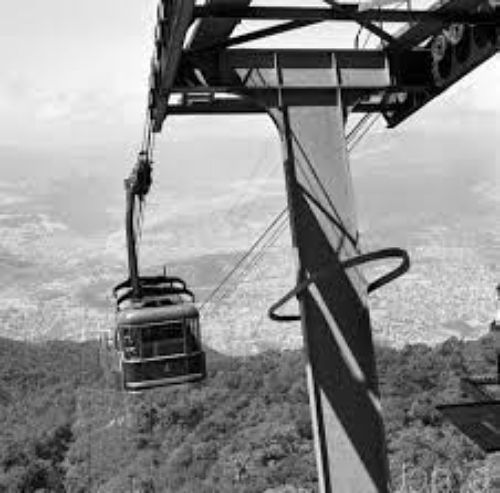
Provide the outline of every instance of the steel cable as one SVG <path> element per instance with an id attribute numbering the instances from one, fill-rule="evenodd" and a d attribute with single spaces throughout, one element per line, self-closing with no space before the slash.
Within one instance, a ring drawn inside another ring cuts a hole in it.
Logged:
<path id="1" fill-rule="evenodd" d="M 231 277 L 235 274 L 240 267 L 250 256 L 256 249 L 259 245 L 280 219 L 287 211 L 287 207 L 279 213 L 254 242 L 250 248 L 238 261 L 228 273 L 220 282 L 216 287 L 207 297 L 200 306 L 200 310 L 202 310 L 220 290 L 224 284 L 228 282 Z"/>
<path id="2" fill-rule="evenodd" d="M 230 271 L 218 284 L 202 303 L 200 310 L 204 309 L 215 297 L 216 294 L 220 292 L 225 284 L 229 283 L 239 270 L 245 269 L 234 287 L 223 292 L 216 303 L 221 303 L 232 292 L 234 292 L 241 282 L 245 280 L 253 269 L 261 262 L 265 255 L 269 250 L 278 240 L 285 231 L 287 206 L 284 209 L 280 211 L 259 236 L 249 249 L 239 260 Z M 353 129 L 346 137 L 348 144 L 350 140 L 355 139 L 348 148 L 348 152 L 352 152 L 360 143 L 377 120 L 379 115 L 377 115 L 369 121 L 370 114 L 365 114 Z M 245 263 L 259 246 L 261 246 L 260 250 L 250 262 L 245 267 Z M 357 133 L 364 123 L 368 122 L 363 130 L 358 138 Z M 269 238 L 263 244 L 264 238 L 269 234 Z"/>

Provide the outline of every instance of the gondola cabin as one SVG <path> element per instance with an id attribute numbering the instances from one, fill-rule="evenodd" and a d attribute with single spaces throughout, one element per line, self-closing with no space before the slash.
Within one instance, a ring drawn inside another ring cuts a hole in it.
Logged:
<path id="1" fill-rule="evenodd" d="M 117 300 L 117 318 L 115 338 L 115 344 L 120 355 L 120 365 L 122 373 L 124 389 L 128 391 L 138 391 L 151 388 L 202 380 L 206 375 L 205 353 L 202 349 L 199 322 L 199 313 L 194 303 L 194 297 L 180 279 L 161 277 L 157 278 L 143 278 L 142 295 L 140 299 L 133 299 L 127 284 L 118 286 L 117 290 L 125 288 L 126 292 Z"/>

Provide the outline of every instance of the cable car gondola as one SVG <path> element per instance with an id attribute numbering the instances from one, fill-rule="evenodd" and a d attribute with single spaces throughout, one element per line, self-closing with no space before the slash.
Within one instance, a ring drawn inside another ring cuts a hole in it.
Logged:
<path id="1" fill-rule="evenodd" d="M 206 375 L 205 355 L 201 345 L 199 321 L 199 313 L 194 303 L 194 296 L 181 279 L 164 276 L 140 278 L 142 294 L 140 298 L 134 299 L 130 280 L 117 286 L 115 292 L 117 299 L 117 314 L 115 344 L 120 356 L 124 390 L 135 391 L 156 387 L 202 380 Z"/>
<path id="2" fill-rule="evenodd" d="M 127 202 L 126 225 L 129 271 L 129 279 L 113 288 L 116 299 L 116 325 L 114 341 L 119 357 L 123 388 L 128 391 L 139 391 L 156 387 L 202 380 L 206 375 L 205 353 L 202 348 L 199 321 L 199 313 L 195 305 L 195 298 L 182 279 L 164 275 L 153 277 L 139 276 L 136 248 L 135 219 L 137 200 L 142 204 L 143 199 L 149 190 L 151 182 L 151 167 L 149 153 L 141 152 L 137 163 L 129 179 L 125 181 Z"/>

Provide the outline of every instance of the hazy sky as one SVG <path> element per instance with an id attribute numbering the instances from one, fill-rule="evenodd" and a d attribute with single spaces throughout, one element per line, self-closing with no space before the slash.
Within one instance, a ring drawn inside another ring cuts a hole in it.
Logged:
<path id="1" fill-rule="evenodd" d="M 21 4 L 7 0 L 0 0 L 0 130 L 2 143 L 17 144 L 21 142 L 28 147 L 56 147 L 74 142 L 91 142 L 95 139 L 115 138 L 118 133 L 140 131 L 140 122 L 143 115 L 154 8 L 154 1 L 128 0 L 34 0 Z"/>
<path id="2" fill-rule="evenodd" d="M 60 154 L 82 152 L 92 155 L 103 149 L 121 149 L 121 156 L 132 156 L 139 142 L 144 115 L 156 4 L 156 0 L 33 0 L 21 3 L 10 0 L 0 0 L 0 148 L 21 148 L 25 151 L 44 151 Z M 431 107 L 422 112 L 422 118 L 407 125 L 441 123 L 445 115 L 455 114 L 458 119 L 462 110 L 475 113 L 485 111 L 500 114 L 500 64 L 498 56 L 455 87 Z M 193 135 L 244 136 L 251 132 L 262 134 L 269 133 L 270 125 L 250 125 L 246 118 L 219 119 L 214 122 L 189 117 L 181 120 L 172 119 L 160 139 L 163 144 L 171 139 L 186 139 Z M 309 40 L 330 40 L 333 32 L 344 44 L 350 32 L 345 27 L 326 30 L 322 27 L 309 30 Z M 293 37 L 288 36 L 282 43 L 287 45 Z"/>

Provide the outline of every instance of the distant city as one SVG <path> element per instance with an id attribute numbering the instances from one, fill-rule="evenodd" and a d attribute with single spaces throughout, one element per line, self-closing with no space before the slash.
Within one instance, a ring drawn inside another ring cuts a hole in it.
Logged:
<path id="1" fill-rule="evenodd" d="M 376 340 L 397 346 L 412 342 L 436 343 L 452 336 L 474 338 L 485 332 L 494 310 L 494 287 L 498 283 L 500 240 L 498 220 L 500 216 L 499 185 L 494 141 L 485 138 L 484 145 L 469 151 L 477 136 L 462 134 L 461 142 L 452 144 L 451 133 L 431 137 L 411 128 L 392 139 L 392 133 L 371 135 L 352 161 L 362 245 L 365 250 L 394 246 L 407 248 L 413 261 L 410 273 L 374 294 L 369 301 Z M 34 179 L 19 180 L 22 169 L 31 167 L 31 157 L 17 163 L 11 152 L 9 166 L 0 183 L 0 265 L 2 306 L 0 310 L 0 335 L 22 339 L 89 338 L 113 328 L 114 310 L 111 287 L 126 276 L 121 169 L 66 174 L 54 181 L 35 175 Z M 189 173 L 188 160 L 173 184 L 165 175 L 170 164 L 158 163 L 151 198 L 147 205 L 141 250 L 141 263 L 148 272 L 159 272 L 165 263 L 169 272 L 183 276 L 196 291 L 199 302 L 205 298 L 285 205 L 284 186 L 279 160 L 279 147 L 265 140 L 246 152 L 250 160 L 240 169 L 221 165 L 227 178 L 196 178 L 192 185 L 183 173 Z M 296 348 L 302 344 L 299 325 L 276 325 L 266 318 L 267 307 L 294 285 L 295 277 L 287 224 L 276 241 L 250 268 L 245 267 L 223 293 L 219 293 L 201 310 L 205 343 L 227 354 L 255 353 L 269 347 Z M 377 265 L 365 271 L 367 279 L 388 266 Z M 173 147 L 187 159 L 186 150 L 178 142 Z M 215 160 L 216 152 L 212 149 L 206 159 Z M 242 144 L 234 143 L 233 158 Z"/>

